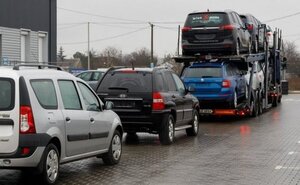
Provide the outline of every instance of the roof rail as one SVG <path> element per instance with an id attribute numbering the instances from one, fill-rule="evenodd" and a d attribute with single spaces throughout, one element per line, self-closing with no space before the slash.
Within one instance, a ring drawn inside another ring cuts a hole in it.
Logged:
<path id="1" fill-rule="evenodd" d="M 56 69 L 60 71 L 64 71 L 63 68 L 62 68 L 58 66 L 53 65 L 41 64 L 17 64 L 19 65 L 15 65 L 13 68 L 13 70 L 20 70 L 20 67 L 37 67 L 39 69 L 48 68 L 52 69 Z"/>

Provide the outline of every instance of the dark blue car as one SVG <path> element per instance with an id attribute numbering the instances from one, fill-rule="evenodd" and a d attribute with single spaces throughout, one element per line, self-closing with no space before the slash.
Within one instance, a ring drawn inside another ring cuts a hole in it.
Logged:
<path id="1" fill-rule="evenodd" d="M 182 75 L 182 78 L 187 88 L 192 89 L 193 95 L 197 97 L 200 103 L 201 109 L 231 108 L 237 108 L 238 104 L 242 101 L 247 98 L 247 85 L 246 80 L 243 74 L 233 63 L 221 62 L 203 62 L 201 63 L 195 63 L 185 69 Z"/>

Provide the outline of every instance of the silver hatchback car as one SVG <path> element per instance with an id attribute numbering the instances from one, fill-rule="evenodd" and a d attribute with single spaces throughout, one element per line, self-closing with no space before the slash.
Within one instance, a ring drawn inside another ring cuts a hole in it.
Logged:
<path id="1" fill-rule="evenodd" d="M 112 104 L 108 103 L 105 106 L 91 88 L 82 80 L 66 72 L 61 71 L 60 67 L 44 65 L 20 65 L 9 68 L 0 67 L 0 168 L 9 169 L 14 169 L 19 168 L 40 173 L 41 180 L 43 180 L 43 184 L 54 184 L 59 176 L 59 170 L 60 164 L 69 162 L 89 157 L 100 157 L 105 164 L 115 165 L 120 161 L 122 150 L 122 137 L 123 131 L 120 119 L 117 114 L 110 110 Z"/>

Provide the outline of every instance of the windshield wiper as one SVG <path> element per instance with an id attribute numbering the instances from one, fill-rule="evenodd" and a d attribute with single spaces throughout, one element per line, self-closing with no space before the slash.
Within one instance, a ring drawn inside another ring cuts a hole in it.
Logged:
<path id="1" fill-rule="evenodd" d="M 123 90 L 128 92 L 130 90 L 128 88 L 122 87 L 110 87 L 107 89 L 114 90 Z"/>

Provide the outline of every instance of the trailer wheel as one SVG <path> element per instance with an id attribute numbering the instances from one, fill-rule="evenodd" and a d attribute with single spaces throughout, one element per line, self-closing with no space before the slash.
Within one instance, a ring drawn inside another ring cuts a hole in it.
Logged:
<path id="1" fill-rule="evenodd" d="M 272 105 L 273 107 L 277 107 L 278 105 L 278 97 L 274 98 L 272 100 Z"/>
<path id="2" fill-rule="evenodd" d="M 258 115 L 261 115 L 263 112 L 263 101 L 261 92 L 259 90 L 258 97 Z"/>
<path id="3" fill-rule="evenodd" d="M 251 110 L 251 115 L 250 113 L 251 117 L 257 117 L 258 115 L 258 111 L 259 113 L 258 108 L 258 104 L 257 95 L 254 96 L 256 97 L 252 97 L 251 100 L 250 108 Z"/>

